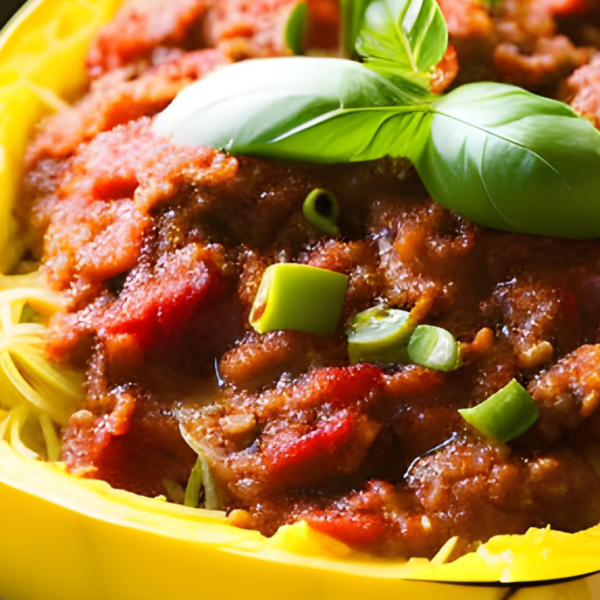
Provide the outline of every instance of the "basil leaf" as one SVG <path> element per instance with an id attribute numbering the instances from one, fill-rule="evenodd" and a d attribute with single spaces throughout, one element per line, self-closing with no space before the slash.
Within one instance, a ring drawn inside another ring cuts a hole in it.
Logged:
<path id="1" fill-rule="evenodd" d="M 431 117 L 429 138 L 422 153 L 416 152 L 410 156 L 430 194 L 439 203 L 477 223 L 504 230 L 572 238 L 600 237 L 600 132 L 562 103 L 537 96 L 515 87 L 492 83 L 465 85 L 433 103 L 435 113 Z"/>
<path id="2" fill-rule="evenodd" d="M 409 152 L 409 145 L 424 144 L 427 138 L 427 127 L 422 126 L 431 108 L 423 98 L 398 89 L 384 78 L 360 64 L 348 60 L 301 57 L 250 60 L 224 68 L 186 88 L 166 110 L 156 118 L 154 129 L 160 134 L 170 135 L 176 142 L 224 149 L 234 154 L 247 154 L 285 160 L 331 163 L 371 160 L 388 155 L 403 156 Z M 411 106 L 416 100 L 422 104 Z M 416 145 L 410 151 L 417 152 Z"/>
<path id="3" fill-rule="evenodd" d="M 308 6 L 306 2 L 298 2 L 292 9 L 290 13 L 285 27 L 284 36 L 285 45 L 293 54 L 302 55 L 304 48 L 304 43 L 308 20 Z"/>
<path id="4" fill-rule="evenodd" d="M 227 67 L 188 87 L 155 121 L 154 130 L 184 144 L 210 146 L 231 152 L 278 159 L 326 163 L 372 160 L 388 155 L 411 159 L 434 200 L 477 223 L 504 230 L 574 238 L 600 237 L 600 134 L 589 122 L 575 114 L 567 105 L 536 96 L 513 86 L 491 83 L 470 84 L 439 98 L 398 87 L 367 67 L 347 60 L 299 57 L 248 61 Z"/>
<path id="5" fill-rule="evenodd" d="M 368 66 L 383 75 L 394 80 L 397 76 L 417 83 L 429 90 L 429 74 L 444 56 L 448 43 L 448 34 L 444 18 L 436 0 L 374 0 L 368 8 L 357 42 L 357 50 Z"/>
<path id="6" fill-rule="evenodd" d="M 342 56 L 353 59 L 356 55 L 356 41 L 363 23 L 366 11 L 371 1 L 372 0 L 340 0 L 341 28 L 341 44 Z"/>

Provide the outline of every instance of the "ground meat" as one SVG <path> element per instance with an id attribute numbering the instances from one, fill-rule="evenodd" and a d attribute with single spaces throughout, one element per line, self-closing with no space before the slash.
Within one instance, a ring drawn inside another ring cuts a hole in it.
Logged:
<path id="1" fill-rule="evenodd" d="M 203 50 L 184 54 L 150 69 L 138 77 L 128 69 L 124 68 L 103 77 L 95 81 L 89 94 L 72 107 L 48 118 L 41 126 L 42 133 L 28 150 L 27 163 L 32 167 L 41 160 L 50 158 L 59 159 L 72 155 L 80 144 L 89 140 L 101 133 L 145 116 L 152 116 L 165 108 L 183 88 L 217 68 L 227 63 L 222 53 L 214 50 Z"/>
<path id="2" fill-rule="evenodd" d="M 583 346 L 559 362 L 548 371 L 540 375 L 530 386 L 531 393 L 540 407 L 541 415 L 536 427 L 545 440 L 552 442 L 581 426 L 584 420 L 592 416 L 600 405 L 600 346 Z"/>
<path id="3" fill-rule="evenodd" d="M 67 164 L 50 163 L 55 169 L 51 176 L 57 184 L 50 193 L 39 198 L 34 215 L 34 222 L 41 234 L 46 232 L 45 257 L 45 274 L 57 289 L 71 289 L 76 305 L 79 291 L 131 270 L 140 258 L 144 233 L 150 228 L 149 213 L 165 194 L 171 200 L 177 187 L 193 185 L 189 179 L 210 184 L 228 177 L 237 170 L 237 162 L 208 149 L 176 148 L 169 142 L 157 138 L 149 131 L 149 122 L 142 120 L 97 136 L 87 145 L 82 145 Z M 46 172 L 48 163 L 44 161 L 30 177 L 34 195 L 40 189 L 35 187 Z M 170 177 L 172 186 L 167 190 L 163 182 Z M 181 172 L 182 163 L 186 170 Z"/>
<path id="4" fill-rule="evenodd" d="M 136 265 L 142 246 L 143 234 L 149 223 L 147 217 L 138 211 L 131 200 L 116 202 L 99 201 L 92 203 L 81 198 L 77 198 L 62 204 L 57 211 L 48 232 L 46 248 L 48 275 L 58 282 L 59 278 L 65 280 L 72 280 L 74 272 L 80 273 L 82 281 L 79 287 L 85 290 L 96 282 L 110 279 L 128 271 Z"/>
<path id="5" fill-rule="evenodd" d="M 569 79 L 567 83 L 567 95 L 574 110 L 591 121 L 596 128 L 600 128 L 600 54 L 596 54 L 589 64 L 577 70 Z"/>
<path id="6" fill-rule="evenodd" d="M 216 47 L 233 60 L 290 55 L 292 51 L 285 45 L 285 27 L 292 10 L 297 6 L 297 0 L 221 0 L 214 3 L 205 21 L 204 32 L 206 44 Z M 339 46 L 339 3 L 332 0 L 308 0 L 309 20 L 308 29 L 304 44 L 307 49 L 317 49 L 321 51 L 336 52 Z"/>
<path id="7" fill-rule="evenodd" d="M 209 3 L 203 0 L 127 0 L 111 23 L 102 30 L 93 44 L 88 56 L 88 70 L 93 78 L 140 60 L 148 59 L 160 47 L 175 47 L 192 49 L 199 46 L 201 38 L 201 21 L 206 12 Z"/>
<path id="8" fill-rule="evenodd" d="M 490 310 L 496 323 L 503 323 L 502 333 L 508 337 L 513 347 L 520 368 L 525 370 L 539 367 L 551 361 L 556 349 L 557 355 L 563 355 L 572 349 L 579 337 L 577 332 L 580 326 L 574 297 L 570 289 L 558 288 L 534 281 L 520 281 L 515 279 L 508 283 L 500 285 L 494 292 L 490 303 L 486 305 L 486 310 Z"/>
<path id="9" fill-rule="evenodd" d="M 233 397 L 231 402 L 207 408 L 197 419 L 186 419 L 184 427 L 204 454 L 221 482 L 227 482 L 226 494 L 237 502 L 254 505 L 260 503 L 262 497 L 282 491 L 325 483 L 333 477 L 352 475 L 358 470 L 379 432 L 380 426 L 369 414 L 370 410 L 384 395 L 383 373 L 376 367 L 369 365 L 352 367 L 319 369 L 287 386 L 281 385 L 262 394 L 246 396 L 241 404 L 241 398 Z M 241 436 L 238 428 L 230 431 L 230 422 L 241 420 L 250 426 Z"/>
<path id="10" fill-rule="evenodd" d="M 290 515 L 290 522 L 302 519 L 314 529 L 335 538 L 352 547 L 368 552 L 376 552 L 383 555 L 425 556 L 435 547 L 440 547 L 447 539 L 439 526 L 434 528 L 413 493 L 378 479 L 368 482 L 361 490 L 333 500 L 307 494 L 292 496 L 276 503 L 266 502 L 251 516 L 245 515 L 245 522 L 238 522 L 239 515 L 232 513 L 229 521 L 240 526 L 260 528 L 266 523 L 281 522 L 281 505 L 285 506 L 284 514 Z"/>
<path id="11" fill-rule="evenodd" d="M 584 48 L 576 48 L 570 40 L 564 36 L 555 36 L 551 38 L 540 38 L 530 53 L 526 53 L 514 43 L 501 43 L 494 51 L 494 63 L 498 72 L 506 82 L 535 89 L 547 89 L 557 85 L 560 81 L 589 60 L 590 51 Z"/>
<path id="12" fill-rule="evenodd" d="M 591 6 L 579 1 L 557 2 L 550 0 L 503 0 L 492 8 L 486 7 L 485 3 L 473 0 L 438 0 L 447 21 L 451 42 L 457 51 L 460 65 L 459 80 L 463 82 L 484 79 L 498 80 L 538 91 L 543 90 L 552 95 L 556 94 L 562 80 L 588 61 L 591 55 L 590 48 L 585 46 L 581 47 L 567 36 L 560 34 L 561 18 L 575 14 L 586 13 L 592 10 Z"/>
<path id="13" fill-rule="evenodd" d="M 219 374 L 227 384 L 248 389 L 257 389 L 277 381 L 284 373 L 299 374 L 306 371 L 310 362 L 308 354 L 310 346 L 310 335 L 298 332 L 282 331 L 261 336 L 253 332 L 249 333 L 239 344 L 224 355 L 219 364 Z"/>
<path id="14" fill-rule="evenodd" d="M 493 30 L 493 22 L 484 2 L 477 0 L 438 0 L 441 9 L 447 25 L 449 33 L 453 38 L 458 39 L 484 38 L 490 36 Z"/>
<path id="15" fill-rule="evenodd" d="M 374 478 L 361 490 L 333 500 L 315 494 L 291 495 L 277 502 L 267 501 L 244 522 L 238 522 L 240 515 L 232 514 L 232 523 L 244 526 L 261 527 L 271 523 L 284 524 L 283 515 L 291 515 L 290 520 L 304 519 L 314 528 L 359 549 L 393 555 L 428 556 L 453 535 L 461 536 L 464 551 L 473 548 L 478 539 L 487 539 L 499 534 L 523 534 L 531 527 L 548 524 L 565 531 L 576 531 L 595 525 L 600 517 L 597 503 L 600 498 L 600 480 L 585 460 L 565 448 L 549 455 L 541 453 L 528 457 L 513 456 L 508 448 L 457 439 L 414 463 L 406 475 L 407 485 L 393 485 Z M 475 530 L 481 538 L 472 537 Z"/>
<path id="16" fill-rule="evenodd" d="M 165 409 L 176 415 L 194 448 L 206 457 L 224 507 L 244 511 L 246 522 L 270 534 L 281 524 L 305 517 L 314 526 L 371 551 L 433 555 L 455 527 L 466 540 L 484 539 L 493 530 L 451 515 L 445 520 L 419 496 L 421 488 L 403 483 L 412 463 L 458 434 L 479 445 L 457 410 L 483 401 L 515 377 L 538 372 L 594 334 L 590 317 L 577 329 L 579 303 L 597 311 L 587 291 L 565 287 L 577 265 L 579 282 L 600 271 L 589 242 L 558 242 L 481 230 L 427 200 L 419 183 L 406 174 L 405 164 L 388 161 L 366 165 L 331 167 L 284 165 L 253 159 L 228 160 L 209 150 L 182 148 L 152 138 L 143 121 L 100 135 L 78 150 L 62 178 L 54 206 L 43 202 L 50 222 L 46 252 L 61 238 L 52 223 L 61 223 L 61 207 L 75 218 L 90 216 L 70 202 L 79 197 L 93 198 L 101 206 L 135 206 L 148 220 L 140 248 L 124 255 L 136 257 L 120 280 L 107 271 L 94 269 L 96 289 L 78 297 L 75 321 L 61 316 L 55 322 L 53 346 L 56 355 L 90 352 L 94 339 L 100 340 L 108 369 L 105 379 L 109 390 L 136 381 L 132 394 L 155 399 L 165 384 L 146 377 L 151 364 L 168 365 L 169 373 L 199 382 L 210 380 L 214 359 L 221 388 L 209 403 L 170 391 Z M 411 309 L 417 319 L 451 329 L 472 352 L 457 373 L 441 374 L 409 366 L 388 375 L 374 366 L 349 367 L 343 324 L 331 339 L 298 333 L 276 333 L 261 337 L 249 331 L 248 314 L 265 267 L 279 260 L 293 260 L 350 275 L 344 319 L 379 302 Z M 133 429 L 104 433 L 103 418 L 112 423 L 112 408 L 94 413 L 78 415 L 66 431 L 69 451 L 64 456 L 73 469 L 97 475 L 107 463 L 110 478 L 138 491 L 143 482 L 131 480 L 127 464 L 121 473 L 110 450 L 88 454 L 84 451 L 101 432 L 120 457 L 134 441 Z M 304 222 L 301 215 L 303 197 L 316 186 L 334 190 L 347 210 L 340 223 L 353 239 L 326 239 Z M 562 507 L 541 514 L 538 504 L 512 520 L 509 531 L 519 531 L 543 521 L 564 527 Z M 54 284 L 80 287 L 89 272 L 78 266 Z M 392 520 L 379 513 L 389 486 L 397 509 Z M 93 229 L 82 248 L 99 240 L 110 225 Z M 69 256 L 70 248 L 56 251 L 56 260 Z M 564 504 L 580 487 L 566 489 Z M 125 162 L 115 149 L 130 148 Z M 516 465 L 529 459 L 515 451 Z M 531 353 L 550 344 L 551 353 Z M 540 261 L 554 251 L 556 260 Z M 152 154 L 165 157 L 151 164 Z M 544 456 L 554 461 L 552 448 Z M 39 189 L 53 188 L 48 180 Z"/>
<path id="17" fill-rule="evenodd" d="M 461 441 L 449 444 L 437 452 L 418 461 L 408 473 L 408 487 L 415 492 L 433 526 L 445 527 L 449 525 L 454 532 L 467 538 L 477 522 L 476 528 L 484 539 L 500 533 L 524 533 L 530 526 L 542 526 L 548 522 L 560 530 L 575 531 L 588 527 L 598 522 L 597 498 L 600 491 L 600 481 L 586 461 L 568 450 L 559 450 L 551 454 L 540 454 L 524 458 L 512 456 L 507 448 Z"/>
<path id="18" fill-rule="evenodd" d="M 435 94 L 442 94 L 454 81 L 458 73 L 459 67 L 457 54 L 455 50 L 452 46 L 449 46 L 444 56 L 440 62 L 436 67 L 430 85 L 431 92 Z"/>
<path id="19" fill-rule="evenodd" d="M 97 39 L 89 55 L 92 88 L 76 105 L 43 121 L 29 149 L 27 165 L 28 202 L 24 202 L 48 285 L 68 296 L 68 311 L 52 319 L 49 355 L 86 369 L 87 398 L 64 432 L 64 459 L 70 471 L 140 493 L 180 501 L 197 453 L 207 464 L 217 507 L 229 510 L 231 522 L 272 535 L 280 525 L 300 520 L 356 548 L 386 555 L 433 556 L 450 536 L 459 535 L 462 553 L 498 533 L 521 533 L 533 525 L 573 531 L 598 523 L 599 482 L 584 456 L 598 439 L 600 290 L 598 241 L 579 242 L 497 232 L 478 227 L 434 203 L 406 160 L 387 160 L 346 165 L 305 165 L 229 156 L 211 149 L 180 146 L 153 134 L 150 121 L 183 87 L 231 60 L 290 54 L 283 43 L 283 28 L 295 1 L 249 0 L 128 2 Z M 560 92 L 597 125 L 596 59 L 586 66 L 600 17 L 597 0 L 505 0 L 494 7 L 474 0 L 440 0 L 453 43 L 433 74 L 432 91 L 440 94 L 455 82 L 484 79 L 516 82 L 553 96 Z M 331 337 L 284 331 L 258 336 L 247 320 L 265 269 L 276 262 L 296 262 L 347 274 L 350 284 L 338 329 Z M 455 372 L 442 373 L 411 365 L 350 365 L 344 322 L 376 304 L 410 311 L 412 321 L 445 327 L 460 341 L 462 364 Z M 459 409 L 478 405 L 515 378 L 526 386 L 541 409 L 535 427 L 506 447 L 485 439 L 461 418 Z M 332 0 L 311 0 L 307 46 L 332 55 L 338 43 L 339 10 Z M 341 203 L 340 236 L 326 236 L 305 219 L 301 206 L 314 188 L 330 189 Z"/>
<path id="20" fill-rule="evenodd" d="M 224 0 L 215 4 L 206 21 L 206 38 L 209 45 L 218 47 L 237 60 L 250 57 L 261 57 L 276 56 L 289 53 L 284 44 L 284 27 L 291 11 L 296 4 L 296 0 Z"/>
<path id="21" fill-rule="evenodd" d="M 102 479 L 117 488 L 130 490 L 150 497 L 168 494 L 170 481 L 184 489 L 196 458 L 195 454 L 181 438 L 176 417 L 167 404 L 159 402 L 148 395 L 132 389 L 115 389 L 107 397 L 88 401 L 89 407 L 72 415 L 63 443 L 62 458 L 74 473 L 84 477 Z"/>
<path id="22" fill-rule="evenodd" d="M 114 20 L 101 31 L 89 53 L 87 62 L 89 74 L 95 78 L 127 66 L 143 70 L 172 56 L 174 49 L 195 50 L 211 46 L 232 60 L 288 55 L 292 52 L 285 45 L 285 26 L 292 10 L 297 4 L 297 0 L 127 0 Z M 308 4 L 311 18 L 305 42 L 307 48 L 318 48 L 335 52 L 338 46 L 339 6 L 331 0 L 310 0 Z"/>

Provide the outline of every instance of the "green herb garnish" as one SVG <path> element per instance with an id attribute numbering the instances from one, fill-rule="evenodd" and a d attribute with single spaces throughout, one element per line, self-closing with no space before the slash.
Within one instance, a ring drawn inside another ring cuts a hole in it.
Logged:
<path id="1" fill-rule="evenodd" d="M 441 371 L 451 371 L 456 370 L 459 366 L 459 344 L 451 333 L 444 329 L 437 327 L 425 325 L 421 325 L 416 328 L 413 333 L 408 346 L 408 354 L 412 363 L 436 370 Z"/>
<path id="2" fill-rule="evenodd" d="M 172 136 L 179 143 L 216 147 L 235 154 L 320 163 L 355 162 L 388 156 L 410 158 L 432 197 L 441 204 L 477 223 L 502 230 L 574 238 L 600 237 L 600 132 L 563 103 L 540 97 L 516 87 L 493 83 L 477 83 L 463 86 L 444 96 L 434 96 L 427 87 L 428 77 L 447 48 L 447 31 L 435 0 L 376 0 L 369 5 L 358 39 L 358 47 L 365 64 L 339 59 L 301 57 L 248 61 L 225 68 L 186 88 L 156 122 L 156 132 Z"/>
<path id="3" fill-rule="evenodd" d="M 411 2 L 404 0 L 377 0 L 370 3 L 356 42 L 357 51 L 367 66 L 401 86 L 406 86 L 409 81 L 423 88 L 423 92 L 426 96 L 429 91 L 431 69 L 440 62 L 446 51 L 448 43 L 448 36 L 446 24 L 436 1 Z"/>
<path id="4" fill-rule="evenodd" d="M 502 443 L 508 442 L 524 433 L 536 422 L 539 416 L 539 408 L 531 396 L 517 381 L 513 381 L 485 401 L 474 408 L 461 410 L 459 412 L 466 421 L 486 436 Z"/>
<path id="5" fill-rule="evenodd" d="M 348 345 L 349 356 L 351 364 L 366 363 L 376 363 L 388 365 L 408 363 L 407 345 L 414 327 L 410 321 L 410 312 L 382 307 L 375 307 L 356 315 L 350 319 L 347 325 Z"/>
<path id="6" fill-rule="evenodd" d="M 323 232 L 334 236 L 339 235 L 340 231 L 338 224 L 338 220 L 340 212 L 337 199 L 332 193 L 327 190 L 317 188 L 308 195 L 303 205 L 303 212 L 304 216 L 309 223 L 319 230 Z"/>
<path id="7" fill-rule="evenodd" d="M 347 276 L 339 273 L 306 265 L 278 263 L 270 266 L 265 272 L 258 290 L 250 316 L 250 322 L 254 329 L 260 333 L 289 330 L 325 335 L 333 334 L 337 329 L 341 316 L 349 280 Z"/>

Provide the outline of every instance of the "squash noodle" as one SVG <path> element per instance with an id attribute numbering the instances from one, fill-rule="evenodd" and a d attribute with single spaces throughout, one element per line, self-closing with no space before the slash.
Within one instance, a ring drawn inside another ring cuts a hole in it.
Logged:
<path id="1" fill-rule="evenodd" d="M 58 430 L 66 425 L 71 414 L 76 410 L 84 395 L 83 376 L 48 360 L 45 351 L 49 317 L 64 309 L 64 302 L 61 296 L 45 288 L 37 274 L 33 273 L 29 275 L 0 276 L 0 441 L 5 440 L 23 457 L 59 461 L 61 451 Z"/>
<path id="2" fill-rule="evenodd" d="M 116 12 L 122 0 L 68 0 L 64 2 L 37 0 L 0 36 L 0 442 L 6 441 L 22 456 L 57 461 L 60 457 L 59 429 L 65 426 L 84 396 L 83 377 L 49 361 L 45 353 L 49 317 L 63 309 L 63 298 L 45 288 L 37 274 L 8 276 L 1 274 L 11 272 L 24 250 L 25 239 L 12 211 L 19 201 L 23 168 L 22 161 L 27 141 L 37 122 L 50 112 L 63 110 L 73 98 L 78 96 L 87 83 L 87 74 L 83 67 L 92 34 Z"/>
<path id="3" fill-rule="evenodd" d="M 11 273 L 24 252 L 27 239 L 15 217 L 14 208 L 19 204 L 25 148 L 36 125 L 46 114 L 64 109 L 87 86 L 88 78 L 84 66 L 91 39 L 100 26 L 113 16 L 123 0 L 33 0 L 20 16 L 0 34 L 0 441 L 8 442 L 16 452 L 26 457 L 58 461 L 61 453 L 59 432 L 84 397 L 83 377 L 48 360 L 45 352 L 49 318 L 64 309 L 62 297 L 45 288 L 37 274 L 7 276 L 1 273 Z"/>

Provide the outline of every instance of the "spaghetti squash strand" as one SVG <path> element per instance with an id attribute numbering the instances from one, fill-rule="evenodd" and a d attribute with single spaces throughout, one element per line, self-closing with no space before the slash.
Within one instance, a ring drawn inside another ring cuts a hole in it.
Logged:
<path id="1" fill-rule="evenodd" d="M 0 441 L 3 441 L 5 438 L 8 430 L 8 426 L 10 422 L 10 412 L 0 409 Z"/>
<path id="2" fill-rule="evenodd" d="M 63 426 L 67 424 L 70 416 L 69 411 L 62 407 L 55 406 L 34 389 L 29 384 L 20 373 L 9 354 L 5 353 L 0 360 L 0 365 L 4 370 L 11 382 L 20 393 L 26 402 L 34 406 L 58 423 Z"/>
<path id="3" fill-rule="evenodd" d="M 3 331 L 5 331 L 10 328 L 13 324 L 13 320 L 12 305 L 5 302 L 0 304 L 0 326 Z"/>
<path id="4" fill-rule="evenodd" d="M 10 442 L 14 450 L 18 453 L 27 458 L 37 458 L 40 456 L 24 444 L 21 437 L 21 433 L 31 413 L 31 408 L 26 404 L 22 404 L 22 405 L 12 410 L 10 414 Z"/>
<path id="5" fill-rule="evenodd" d="M 51 420 L 47 416 L 42 414 L 43 415 L 39 415 L 39 420 L 46 446 L 47 454 L 49 461 L 55 462 L 60 460 L 61 450 L 60 440 L 57 435 L 55 427 Z"/>
<path id="6" fill-rule="evenodd" d="M 76 409 L 84 394 L 82 376 L 50 362 L 44 352 L 46 344 L 47 327 L 43 323 L 31 322 L 21 323 L 26 305 L 39 314 L 44 323 L 54 314 L 64 308 L 64 302 L 61 296 L 45 288 L 37 273 L 26 275 L 8 276 L 0 275 L 0 439 L 6 438 L 15 450 L 24 457 L 39 458 L 40 454 L 37 450 L 39 440 L 41 452 L 46 454 L 49 460 L 56 461 L 60 459 L 61 450 L 57 427 L 66 425 L 70 416 Z M 27 435 L 22 434 L 27 424 Z"/>
<path id="7" fill-rule="evenodd" d="M 10 379 L 2 367 L 3 356 L 8 353 L 3 350 L 0 354 L 0 406 L 3 407 L 9 411 L 19 406 L 23 403 L 23 397 L 11 382 Z"/>
<path id="8" fill-rule="evenodd" d="M 75 404 L 80 401 L 82 392 L 83 378 L 77 374 L 65 371 L 60 371 L 51 364 L 40 351 L 33 347 L 26 344 L 17 344 L 12 350 L 13 359 L 16 358 L 20 366 L 26 369 L 31 376 L 42 385 L 47 385 L 57 393 L 63 396 L 65 400 Z"/>
<path id="9" fill-rule="evenodd" d="M 0 291 L 0 303 L 12 303 L 22 301 L 27 303 L 43 315 L 49 316 L 61 310 L 64 306 L 64 301 L 59 295 L 47 290 L 40 288 L 14 288 Z"/>

